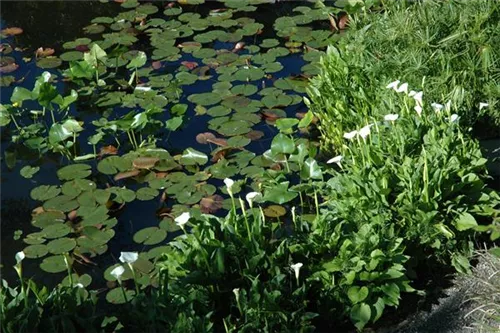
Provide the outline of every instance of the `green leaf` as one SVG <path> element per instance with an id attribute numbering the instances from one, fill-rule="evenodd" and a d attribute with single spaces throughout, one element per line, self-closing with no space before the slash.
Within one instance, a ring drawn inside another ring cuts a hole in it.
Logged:
<path id="1" fill-rule="evenodd" d="M 293 127 L 299 123 L 299 120 L 294 118 L 283 118 L 276 120 L 275 124 L 278 129 L 282 132 L 284 133 L 291 134 L 293 133 Z"/>
<path id="2" fill-rule="evenodd" d="M 350 313 L 350 317 L 352 321 L 358 330 L 362 330 L 364 327 L 369 321 L 371 317 L 371 311 L 370 306 L 364 303 L 360 303 L 353 306 Z"/>
<path id="3" fill-rule="evenodd" d="M 462 213 L 455 222 L 457 230 L 462 231 L 464 231 L 475 227 L 478 225 L 475 219 L 471 214 L 467 213 Z"/>
<path id="4" fill-rule="evenodd" d="M 264 201 L 268 201 L 273 202 L 279 204 L 283 204 L 292 200 L 297 197 L 298 193 L 296 192 L 292 192 L 288 190 L 289 182 L 285 182 L 266 189 L 264 193 Z"/>
<path id="5" fill-rule="evenodd" d="M 352 303 L 354 304 L 359 303 L 363 301 L 368 297 L 369 291 L 367 287 L 365 286 L 361 287 L 357 286 L 353 286 L 348 289 L 348 296 Z"/>
<path id="6" fill-rule="evenodd" d="M 308 158 L 304 163 L 301 170 L 300 174 L 301 178 L 306 180 L 309 179 L 322 179 L 322 171 L 316 160 L 312 158 Z"/>
<path id="7" fill-rule="evenodd" d="M 181 164 L 186 165 L 197 165 L 195 164 L 203 165 L 207 163 L 208 159 L 207 155 L 201 152 L 191 148 L 187 148 L 189 149 L 184 150 L 180 160 Z"/>
<path id="8" fill-rule="evenodd" d="M 279 133 L 273 139 L 271 145 L 271 151 L 275 154 L 281 153 L 286 154 L 290 154 L 294 152 L 295 150 L 295 146 L 294 142 L 291 138 L 286 135 Z"/>
<path id="9" fill-rule="evenodd" d="M 21 103 L 25 100 L 30 100 L 34 97 L 32 97 L 32 92 L 29 90 L 25 88 L 21 87 L 15 87 L 11 97 L 11 102 L 14 103 Z"/>
<path id="10" fill-rule="evenodd" d="M 20 172 L 21 176 L 28 179 L 32 178 L 40 169 L 40 167 L 36 166 L 37 167 L 32 167 L 28 165 L 24 167 L 20 170 Z"/>
<path id="11" fill-rule="evenodd" d="M 91 169 L 90 165 L 86 164 L 74 164 L 59 169 L 57 172 L 59 179 L 64 180 L 80 179 L 85 178 L 91 174 Z"/>
<path id="12" fill-rule="evenodd" d="M 310 111 L 308 111 L 300 121 L 298 125 L 299 128 L 305 128 L 309 126 L 314 118 L 314 114 Z"/>
<path id="13" fill-rule="evenodd" d="M 143 51 L 139 51 L 136 57 L 132 59 L 128 65 L 126 67 L 130 69 L 133 68 L 139 68 L 145 65 L 147 61 L 147 57 L 145 53 Z"/>
<path id="14" fill-rule="evenodd" d="M 171 131 L 175 131 L 176 130 L 182 125 L 183 121 L 183 117 L 181 116 L 176 116 L 178 117 L 174 117 L 166 121 L 166 128 Z"/>

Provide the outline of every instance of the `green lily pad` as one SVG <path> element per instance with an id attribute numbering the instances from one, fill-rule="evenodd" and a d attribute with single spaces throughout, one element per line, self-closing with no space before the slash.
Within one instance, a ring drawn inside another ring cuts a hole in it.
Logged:
<path id="1" fill-rule="evenodd" d="M 184 165 L 203 165 L 207 163 L 208 161 L 208 156 L 205 154 L 194 149 L 190 148 L 189 148 L 185 150 L 184 151 L 181 157 L 180 162 Z"/>
<path id="2" fill-rule="evenodd" d="M 56 57 L 44 57 L 46 58 L 41 58 L 36 61 L 36 63 L 37 67 L 45 69 L 49 69 L 58 67 L 62 64 L 62 60 L 60 58 Z"/>
<path id="3" fill-rule="evenodd" d="M 40 167 L 36 166 L 37 167 L 32 167 L 28 165 L 26 166 L 24 166 L 20 171 L 21 176 L 27 179 L 31 179 L 40 169 Z"/>
<path id="4" fill-rule="evenodd" d="M 207 110 L 207 114 L 213 117 L 217 117 L 224 116 L 230 113 L 231 113 L 231 109 L 222 105 L 217 105 L 219 106 L 215 106 Z"/>
<path id="5" fill-rule="evenodd" d="M 68 225 L 64 224 L 55 224 L 48 226 L 41 231 L 40 233 L 44 238 L 51 239 L 59 238 L 67 235 L 70 233 L 71 229 Z"/>
<path id="6" fill-rule="evenodd" d="M 93 244 L 102 245 L 106 244 L 115 234 L 114 230 L 110 229 L 106 230 L 99 230 L 98 228 L 91 226 L 86 226 L 88 227 L 84 227 L 82 231 L 82 235 L 92 242 Z M 82 245 L 80 243 L 85 241 L 80 241 L 80 237 L 78 240 L 78 245 Z"/>
<path id="7" fill-rule="evenodd" d="M 133 239 L 136 243 L 147 245 L 154 245 L 160 243 L 166 239 L 167 233 L 164 229 L 161 229 L 157 227 L 149 227 L 141 230 L 134 234 Z"/>
<path id="8" fill-rule="evenodd" d="M 39 228 L 45 228 L 51 225 L 57 224 L 64 223 L 66 219 L 66 215 L 61 211 L 57 211 L 53 210 L 55 211 L 47 211 L 40 214 L 34 216 L 32 222 L 33 225 Z"/>
<path id="9" fill-rule="evenodd" d="M 193 103 L 204 106 L 208 106 L 216 104 L 220 102 L 221 100 L 221 96 L 217 94 L 213 93 L 202 93 L 200 94 L 195 94 L 188 96 L 188 100 Z"/>
<path id="10" fill-rule="evenodd" d="M 44 271 L 50 273 L 59 273 L 67 270 L 67 268 L 65 260 L 63 255 L 57 255 L 49 257 L 48 257 L 44 259 L 40 265 L 40 268 Z"/>
<path id="11" fill-rule="evenodd" d="M 74 284 L 81 283 L 84 287 L 88 287 L 92 281 L 92 277 L 90 275 L 86 274 L 84 274 L 80 276 L 78 274 L 74 273 L 72 275 L 72 279 Z M 61 284 L 65 286 L 70 286 L 70 281 L 69 276 L 67 276 L 62 280 Z"/>
<path id="12" fill-rule="evenodd" d="M 229 146 L 236 147 L 243 147 L 249 144 L 252 141 L 248 138 L 243 136 L 234 136 L 236 137 L 231 137 L 227 142 Z"/>
<path id="13" fill-rule="evenodd" d="M 138 200 L 145 201 L 151 200 L 158 196 L 159 192 L 158 190 L 148 187 L 142 187 L 144 188 L 140 188 L 136 193 L 136 197 Z"/>
<path id="14" fill-rule="evenodd" d="M 263 48 L 272 48 L 278 45 L 279 45 L 279 41 L 276 39 L 264 39 L 260 45 L 259 46 Z"/>
<path id="15" fill-rule="evenodd" d="M 132 161 L 119 156 L 109 156 L 98 163 L 97 168 L 99 172 L 108 175 L 113 175 L 119 172 L 129 171 L 132 167 Z"/>
<path id="16" fill-rule="evenodd" d="M 68 212 L 75 209 L 79 206 L 78 202 L 71 197 L 63 195 L 58 196 L 48 200 L 44 203 L 43 208 L 46 210 L 57 210 L 65 212 Z"/>
<path id="17" fill-rule="evenodd" d="M 89 176 L 92 173 L 90 165 L 84 164 L 74 164 L 62 168 L 57 171 L 57 174 L 60 180 L 68 180 L 85 178 Z"/>
<path id="18" fill-rule="evenodd" d="M 244 85 L 239 85 L 235 86 L 231 89 L 231 93 L 235 95 L 239 95 L 250 96 L 256 93 L 258 90 L 257 86 L 250 84 L 242 84 Z"/>
<path id="19" fill-rule="evenodd" d="M 23 251 L 25 254 L 27 258 L 35 259 L 43 257 L 48 253 L 48 250 L 46 245 L 38 244 L 34 244 L 36 245 L 30 245 L 23 249 Z"/>
<path id="20" fill-rule="evenodd" d="M 62 254 L 66 252 L 68 252 L 74 249 L 76 245 L 76 241 L 74 239 L 63 237 L 65 238 L 61 238 L 50 241 L 47 245 L 47 248 L 50 253 L 55 254 Z"/>
<path id="21" fill-rule="evenodd" d="M 45 201 L 55 197 L 61 192 L 61 190 L 58 186 L 52 185 L 41 185 L 31 190 L 30 195 L 32 199 L 40 201 Z"/>
<path id="22" fill-rule="evenodd" d="M 126 290 L 124 295 L 123 291 L 120 287 L 110 290 L 106 295 L 106 301 L 112 304 L 123 304 L 133 299 L 135 295 L 135 291 L 131 290 Z"/>
<path id="23" fill-rule="evenodd" d="M 43 233 L 39 232 L 35 232 L 37 233 L 32 233 L 27 235 L 23 240 L 24 243 L 31 245 L 41 244 L 45 242 L 47 240 L 42 236 L 44 236 Z"/>
<path id="24" fill-rule="evenodd" d="M 242 108 L 249 106 L 252 101 L 248 98 L 243 96 L 235 95 L 236 96 L 232 96 L 224 98 L 222 105 L 235 110 L 239 110 Z"/>
<path id="25" fill-rule="evenodd" d="M 217 132 L 225 136 L 233 136 L 242 135 L 247 133 L 251 131 L 251 128 L 249 123 L 245 121 L 241 120 L 233 120 L 235 121 L 230 121 L 226 122 L 219 127 L 217 128 Z"/>
<path id="26" fill-rule="evenodd" d="M 69 51 L 60 55 L 60 59 L 64 61 L 75 61 L 83 59 L 83 52 L 77 51 Z"/>

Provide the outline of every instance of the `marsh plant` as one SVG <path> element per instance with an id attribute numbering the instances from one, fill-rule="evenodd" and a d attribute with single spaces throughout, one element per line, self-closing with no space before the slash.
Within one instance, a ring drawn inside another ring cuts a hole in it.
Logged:
<path id="1" fill-rule="evenodd" d="M 500 2 L 485 0 L 471 1 L 391 1 L 384 1 L 383 11 L 375 15 L 371 12 L 359 11 L 349 17 L 349 30 L 344 37 L 334 44 L 320 62 L 320 72 L 308 89 L 313 102 L 312 109 L 321 120 L 321 129 L 324 136 L 324 145 L 332 149 L 342 143 L 342 134 L 365 121 L 367 116 L 380 117 L 386 115 L 385 93 L 377 87 L 400 76 L 413 87 L 423 87 L 430 101 L 451 100 L 456 112 L 461 115 L 461 124 L 469 126 L 479 121 L 500 124 L 498 100 L 500 96 L 500 22 Z M 480 102 L 488 103 L 490 108 L 480 108 Z"/>

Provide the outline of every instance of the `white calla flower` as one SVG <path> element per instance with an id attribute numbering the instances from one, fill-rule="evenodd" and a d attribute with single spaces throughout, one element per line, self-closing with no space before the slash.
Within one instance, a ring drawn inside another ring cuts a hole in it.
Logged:
<path id="1" fill-rule="evenodd" d="M 119 281 L 121 281 L 121 277 L 125 271 L 125 268 L 122 266 L 118 266 L 116 267 L 109 273 Z"/>
<path id="2" fill-rule="evenodd" d="M 138 260 L 138 253 L 136 252 L 121 252 L 119 259 L 122 263 L 126 263 L 131 264 Z"/>
<path id="3" fill-rule="evenodd" d="M 147 92 L 151 90 L 153 88 L 146 86 L 136 86 L 135 89 L 137 91 Z"/>
<path id="4" fill-rule="evenodd" d="M 395 80 L 397 81 L 394 81 L 390 83 L 385 87 L 388 89 L 392 89 L 396 90 L 397 89 L 400 82 L 402 81 L 398 80 Z"/>
<path id="5" fill-rule="evenodd" d="M 352 131 L 350 132 L 344 133 L 343 137 L 346 139 L 351 140 L 358 135 L 358 131 L 354 130 L 356 131 Z"/>
<path id="6" fill-rule="evenodd" d="M 358 133 L 362 138 L 363 139 L 365 139 L 371 132 L 371 126 L 374 126 L 371 124 L 369 124 L 360 129 Z"/>
<path id="7" fill-rule="evenodd" d="M 422 113 L 422 107 L 419 105 L 418 105 L 414 107 L 414 109 L 417 113 L 420 117 Z"/>
<path id="8" fill-rule="evenodd" d="M 418 105 L 422 106 L 423 104 L 423 93 L 421 90 L 420 92 L 416 92 L 412 97 L 413 97 L 417 104 Z"/>
<path id="9" fill-rule="evenodd" d="M 341 166 L 340 162 L 342 161 L 343 157 L 342 155 L 337 155 L 339 156 L 336 156 L 330 159 L 325 163 L 330 164 L 335 163 L 340 166 Z"/>
<path id="10" fill-rule="evenodd" d="M 229 178 L 225 178 L 224 180 L 225 186 L 226 184 L 227 190 L 228 192 L 231 197 L 233 196 L 232 188 L 235 182 L 231 179 Z"/>
<path id="11" fill-rule="evenodd" d="M 191 217 L 189 212 L 185 212 L 181 214 L 181 215 L 174 219 L 174 220 L 176 223 L 176 225 L 182 228 L 184 228 L 184 225 L 189 221 L 190 217 Z"/>
<path id="12" fill-rule="evenodd" d="M 253 203 L 254 201 L 258 201 L 262 200 L 263 197 L 261 193 L 257 192 L 251 192 L 245 195 L 247 196 L 245 197 L 251 209 L 253 207 Z"/>
<path id="13" fill-rule="evenodd" d="M 434 109 L 436 113 L 440 112 L 444 107 L 444 105 L 437 103 L 432 103 L 431 105 L 433 109 Z"/>
<path id="14" fill-rule="evenodd" d="M 479 110 L 483 110 L 482 109 L 487 107 L 490 105 L 487 103 L 482 102 L 480 103 L 479 104 Z"/>
<path id="15" fill-rule="evenodd" d="M 384 120 L 387 121 L 394 121 L 398 119 L 399 117 L 399 115 L 397 114 L 388 114 L 384 116 Z"/>
<path id="16" fill-rule="evenodd" d="M 15 253 L 15 257 L 17 264 L 18 264 L 23 261 L 25 257 L 25 253 L 22 251 Z"/>
<path id="17" fill-rule="evenodd" d="M 46 71 L 42 73 L 43 81 L 44 82 L 49 82 L 50 78 L 51 78 L 51 74 L 48 72 Z"/>
<path id="18" fill-rule="evenodd" d="M 300 272 L 301 267 L 303 267 L 303 264 L 299 262 L 300 263 L 292 264 L 290 267 L 294 270 L 296 279 L 299 280 Z"/>
<path id="19" fill-rule="evenodd" d="M 452 110 L 451 109 L 451 100 L 449 100 L 445 105 L 445 109 L 448 111 Z"/>
<path id="20" fill-rule="evenodd" d="M 403 83 L 403 84 L 394 90 L 399 93 L 401 92 L 405 92 L 407 95 L 408 91 L 408 83 Z"/>
<path id="21" fill-rule="evenodd" d="M 460 117 L 456 114 L 452 114 L 450 117 L 450 122 L 454 122 Z"/>

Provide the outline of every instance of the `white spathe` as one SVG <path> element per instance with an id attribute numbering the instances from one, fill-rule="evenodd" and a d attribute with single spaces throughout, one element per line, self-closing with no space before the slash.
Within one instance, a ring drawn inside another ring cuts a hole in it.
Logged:
<path id="1" fill-rule="evenodd" d="M 361 136 L 364 140 L 371 132 L 371 126 L 374 126 L 371 124 L 365 126 L 358 131 L 359 136 Z"/>
<path id="2" fill-rule="evenodd" d="M 183 228 L 185 224 L 189 221 L 190 217 L 191 217 L 189 212 L 184 212 L 174 220 L 176 223 L 176 225 L 182 228 Z"/>
<path id="3" fill-rule="evenodd" d="M 263 197 L 261 193 L 257 192 L 248 192 L 250 193 L 246 194 L 246 197 L 245 197 L 248 203 L 251 208 L 253 207 L 253 202 L 262 200 Z"/>
<path id="4" fill-rule="evenodd" d="M 132 264 L 138 260 L 138 253 L 136 252 L 121 252 L 119 259 L 122 263 L 125 263 Z"/>
<path id="5" fill-rule="evenodd" d="M 225 178 L 224 180 L 225 186 L 226 184 L 227 190 L 228 192 L 231 197 L 233 196 L 232 188 L 234 184 L 234 182 L 233 180 L 229 178 Z"/>
<path id="6" fill-rule="evenodd" d="M 122 266 L 117 266 L 109 273 L 118 280 L 120 281 L 121 279 L 121 277 L 125 271 L 124 267 Z"/>
<path id="7" fill-rule="evenodd" d="M 300 275 L 300 270 L 302 266 L 303 268 L 303 264 L 299 262 L 300 263 L 293 264 L 290 266 L 294 271 L 296 279 L 298 280 Z"/>
<path id="8" fill-rule="evenodd" d="M 358 135 L 358 131 L 354 130 L 356 131 L 352 131 L 350 132 L 344 133 L 343 137 L 346 139 L 351 140 L 357 136 Z"/>
<path id="9" fill-rule="evenodd" d="M 343 157 L 342 155 L 337 155 L 339 156 L 336 156 L 330 159 L 325 163 L 330 164 L 335 163 L 340 166 L 341 166 L 340 162 L 342 161 Z"/>
<path id="10" fill-rule="evenodd" d="M 397 114 L 388 114 L 384 116 L 384 120 L 387 121 L 394 121 L 398 119 L 399 117 L 399 115 Z"/>
<path id="11" fill-rule="evenodd" d="M 18 264 L 23 261 L 25 257 L 25 253 L 22 251 L 20 251 L 15 254 L 15 258 L 17 263 Z"/>

